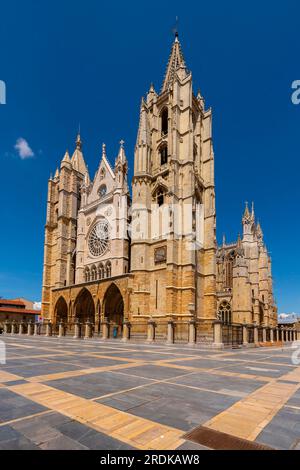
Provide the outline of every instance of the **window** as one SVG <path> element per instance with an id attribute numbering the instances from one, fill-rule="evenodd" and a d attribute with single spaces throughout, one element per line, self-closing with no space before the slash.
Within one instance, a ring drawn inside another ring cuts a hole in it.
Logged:
<path id="1" fill-rule="evenodd" d="M 168 109 L 166 108 L 164 108 L 161 114 L 161 130 L 162 136 L 167 135 L 168 133 Z"/>
<path id="2" fill-rule="evenodd" d="M 106 264 L 106 277 L 109 277 L 107 278 L 111 277 L 111 263 L 109 260 Z"/>
<path id="3" fill-rule="evenodd" d="M 89 282 L 90 280 L 90 273 L 89 268 L 86 268 L 85 271 L 85 282 Z"/>
<path id="4" fill-rule="evenodd" d="M 161 165 L 163 165 L 167 163 L 168 159 L 168 149 L 167 145 L 165 145 L 161 147 L 160 152 L 160 157 Z"/>
<path id="5" fill-rule="evenodd" d="M 159 207 L 163 205 L 164 203 L 164 192 L 163 194 L 162 190 L 159 190 L 157 194 L 157 203 Z"/>
<path id="6" fill-rule="evenodd" d="M 227 324 L 231 324 L 232 322 L 232 320 L 231 307 L 229 303 L 230 302 L 224 301 L 220 304 L 218 312 L 219 318 L 223 323 Z"/>
<path id="7" fill-rule="evenodd" d="M 104 185 L 101 185 L 98 191 L 98 193 L 99 197 L 103 197 L 105 196 L 107 192 L 107 188 L 106 185 L 102 184 Z"/>
<path id="8" fill-rule="evenodd" d="M 105 274 L 104 265 L 101 263 L 98 268 L 98 277 L 99 279 L 103 279 L 105 276 Z"/>

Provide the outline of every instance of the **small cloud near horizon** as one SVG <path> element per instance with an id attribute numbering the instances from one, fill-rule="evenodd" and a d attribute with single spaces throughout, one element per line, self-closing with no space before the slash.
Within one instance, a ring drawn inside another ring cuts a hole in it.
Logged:
<path id="1" fill-rule="evenodd" d="M 33 151 L 26 140 L 24 138 L 20 137 L 21 138 L 18 138 L 14 147 L 17 151 L 19 156 L 22 160 L 34 157 L 34 155 L 35 155 Z"/>

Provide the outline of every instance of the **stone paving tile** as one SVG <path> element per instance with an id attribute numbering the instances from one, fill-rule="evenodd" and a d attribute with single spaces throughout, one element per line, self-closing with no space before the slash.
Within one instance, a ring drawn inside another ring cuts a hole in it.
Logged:
<path id="1" fill-rule="evenodd" d="M 102 358 L 79 356 L 81 355 L 78 355 L 74 356 L 67 356 L 69 357 L 54 359 L 58 363 L 64 362 L 65 363 L 71 363 L 80 366 L 80 368 L 97 367 L 102 367 L 120 364 L 124 364 L 124 361 L 120 361 L 116 359 Z"/>
<path id="2" fill-rule="evenodd" d="M 42 412 L 47 410 L 47 408 L 27 399 L 20 396 L 7 389 L 0 389 L 0 421 L 4 422 Z"/>
<path id="3" fill-rule="evenodd" d="M 275 417 L 271 421 L 256 438 L 256 441 L 267 444 L 278 449 L 285 450 L 294 449 L 300 442 L 300 410 L 289 409 L 285 407 L 279 411 Z"/>
<path id="4" fill-rule="evenodd" d="M 187 375 L 179 378 L 175 378 L 172 382 L 180 384 L 192 386 L 201 388 L 205 388 L 216 391 L 231 392 L 242 392 L 242 395 L 250 393 L 265 384 L 265 382 L 260 382 L 256 380 L 245 380 L 241 378 L 237 377 L 230 377 L 230 380 L 224 380 L 224 377 L 210 374 L 205 372 L 195 374 Z"/>
<path id="5" fill-rule="evenodd" d="M 294 395 L 290 398 L 286 404 L 286 405 L 293 406 L 298 406 L 300 409 L 300 390 L 297 390 Z"/>
<path id="6" fill-rule="evenodd" d="M 150 364 L 141 366 L 133 367 L 125 371 L 127 372 L 121 371 L 128 374 L 151 379 L 161 380 L 171 378 L 182 375 L 190 373 L 190 371 L 188 370 L 179 369 L 166 367 L 161 367 Z"/>
<path id="7" fill-rule="evenodd" d="M 229 406 L 236 402 L 240 398 L 214 394 L 197 390 L 189 389 L 166 383 L 158 383 L 139 389 L 110 398 L 97 400 L 102 403 L 144 418 L 150 419 L 156 422 L 184 430 L 188 430 L 206 421 Z"/>
<path id="8" fill-rule="evenodd" d="M 82 376 L 66 379 L 47 381 L 48 384 L 55 388 L 69 392 L 85 398 L 93 398 L 112 393 L 128 389 L 153 382 L 151 380 L 127 375 L 126 368 L 121 370 L 125 373 L 120 374 L 109 372 L 105 372 L 89 374 Z M 131 368 L 128 372 L 130 373 Z"/>
<path id="9" fill-rule="evenodd" d="M 24 377 L 30 377 L 47 374 L 54 373 L 69 371 L 74 370 L 79 370 L 83 368 L 78 365 L 65 364 L 45 362 L 43 366 L 38 365 L 36 366 L 27 366 L 24 360 L 24 367 L 10 367 L 6 369 L 8 371 L 14 374 Z"/>
<path id="10" fill-rule="evenodd" d="M 254 364 L 253 363 L 249 364 L 245 363 L 241 364 L 242 363 L 227 365 L 223 368 L 227 371 L 243 374 L 249 374 L 259 376 L 272 377 L 277 378 L 289 372 L 294 369 L 284 366 L 280 366 L 276 364 L 272 365 L 261 364 L 258 362 Z"/>
<path id="11" fill-rule="evenodd" d="M 175 365 L 185 366 L 189 367 L 202 368 L 210 369 L 211 368 L 226 368 L 232 366 L 232 362 L 231 361 L 227 361 L 223 358 L 219 360 L 206 358 L 194 358 L 196 359 L 180 361 L 182 360 L 174 361 L 172 361 L 172 364 Z M 234 363 L 235 365 L 237 362 Z"/>

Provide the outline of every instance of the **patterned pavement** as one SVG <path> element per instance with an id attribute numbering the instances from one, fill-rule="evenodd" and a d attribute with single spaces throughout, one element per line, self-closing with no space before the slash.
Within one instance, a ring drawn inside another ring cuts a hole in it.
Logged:
<path id="1" fill-rule="evenodd" d="M 102 341 L 98 339 L 83 340 L 1 335 L 7 346 L 7 363 L 0 366 L 0 449 L 88 449 L 111 450 L 140 449 L 144 450 L 177 449 L 207 449 L 205 447 L 187 440 L 182 436 L 199 425 L 237 437 L 267 445 L 276 449 L 300 449 L 300 366 L 292 365 L 290 348 L 262 348 L 218 351 L 178 345 L 123 343 L 117 340 Z"/>

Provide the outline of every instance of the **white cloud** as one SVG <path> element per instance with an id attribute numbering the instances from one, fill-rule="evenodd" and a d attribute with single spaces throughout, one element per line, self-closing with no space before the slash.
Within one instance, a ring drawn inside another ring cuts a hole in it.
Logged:
<path id="1" fill-rule="evenodd" d="M 14 147 L 17 151 L 21 159 L 25 159 L 30 158 L 34 156 L 34 153 L 30 147 L 28 143 L 24 138 L 20 137 L 21 138 L 18 138 L 16 143 Z"/>
<path id="2" fill-rule="evenodd" d="M 34 302 L 33 307 L 34 310 L 41 310 L 41 302 Z"/>

